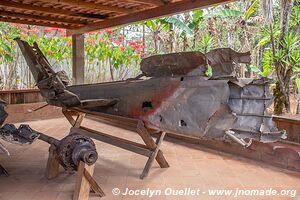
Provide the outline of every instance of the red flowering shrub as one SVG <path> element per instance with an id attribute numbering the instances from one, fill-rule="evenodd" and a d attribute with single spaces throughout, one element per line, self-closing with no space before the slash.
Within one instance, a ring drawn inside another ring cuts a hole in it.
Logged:
<path id="1" fill-rule="evenodd" d="M 52 32 L 52 28 L 46 28 L 48 27 L 44 28 L 44 33 L 51 33 Z"/>
<path id="2" fill-rule="evenodd" d="M 113 34 L 113 30 L 111 29 L 106 29 L 105 32 L 110 35 Z"/>

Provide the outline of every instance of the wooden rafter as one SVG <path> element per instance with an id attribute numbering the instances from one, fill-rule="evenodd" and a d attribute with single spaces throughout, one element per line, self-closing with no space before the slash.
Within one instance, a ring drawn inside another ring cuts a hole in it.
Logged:
<path id="1" fill-rule="evenodd" d="M 68 35 L 75 35 L 102 29 L 123 25 L 170 15 L 218 4 L 231 2 L 236 0 L 119 0 L 113 4 L 109 1 L 105 2 L 96 0 L 42 0 L 0 0 L 0 21 L 19 23 L 34 25 L 56 27 L 69 29 L 67 30 Z"/>
<path id="2" fill-rule="evenodd" d="M 111 11 L 121 13 L 130 13 L 134 12 L 134 10 L 126 8 L 120 8 L 122 7 L 104 5 L 96 3 L 89 2 L 85 2 L 80 0 L 52 0 L 51 3 L 54 3 L 66 5 L 77 7 L 92 9 L 100 10 Z M 49 0 L 38 0 L 44 2 L 49 2 Z"/>
<path id="3" fill-rule="evenodd" d="M 66 19 L 64 17 L 63 19 L 51 17 L 40 16 L 24 14 L 8 12 L 4 11 L 0 11 L 0 16 L 12 17 L 16 17 L 24 19 L 34 20 L 38 18 L 38 19 L 43 21 L 46 22 L 66 23 L 72 25 L 85 25 L 86 23 L 78 21 Z"/>
<path id="4" fill-rule="evenodd" d="M 165 0 L 128 0 L 130 1 L 144 3 L 153 5 L 160 6 L 165 4 L 164 1 Z"/>
<path id="5" fill-rule="evenodd" d="M 54 15 L 52 14 L 59 15 L 75 17 L 79 17 L 85 19 L 96 19 L 85 15 L 85 13 L 83 13 L 71 11 L 64 9 L 50 8 L 37 6 L 26 4 L 22 4 L 5 0 L 1 0 L 0 2 L 0 6 L 4 6 L 4 7 L 16 9 L 20 10 L 33 11 L 42 13 L 47 14 L 49 14 Z M 82 15 L 82 16 L 79 15 L 83 14 Z"/>
<path id="6" fill-rule="evenodd" d="M 18 19 L 6 18 L 0 15 L 0 21 L 6 22 L 17 23 L 23 24 L 34 25 L 49 27 L 53 27 L 66 29 L 75 28 L 75 26 L 69 25 L 65 25 L 54 23 L 50 23 L 39 21 L 40 22 L 36 21 L 30 21 L 22 19 Z"/>
<path id="7" fill-rule="evenodd" d="M 158 8 L 154 8 L 134 13 L 123 16 L 105 20 L 101 22 L 95 22 L 83 27 L 67 31 L 67 35 L 80 34 L 110 27 L 116 27 L 114 26 L 124 25 L 145 20 L 151 19 L 181 12 L 192 10 L 198 8 L 209 7 L 207 6 L 214 5 L 224 3 L 229 3 L 235 0 L 183 0 L 181 1 L 167 4 Z"/>

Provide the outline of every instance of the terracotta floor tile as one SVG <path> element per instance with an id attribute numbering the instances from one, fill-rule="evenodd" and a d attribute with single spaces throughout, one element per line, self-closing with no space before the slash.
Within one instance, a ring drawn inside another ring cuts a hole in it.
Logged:
<path id="1" fill-rule="evenodd" d="M 102 200 L 119 200 L 136 199 L 141 200 L 170 199 L 191 200 L 196 199 L 211 200 L 228 200 L 233 198 L 229 196 L 209 196 L 208 194 L 197 196 L 155 196 L 151 198 L 144 196 L 132 196 L 112 195 L 112 189 L 117 188 L 124 192 L 126 188 L 133 189 L 158 189 L 163 191 L 167 188 L 178 189 L 188 188 L 199 189 L 206 192 L 210 189 L 254 189 L 270 187 L 280 189 L 295 189 L 298 191 L 297 195 L 300 196 L 300 174 L 280 169 L 240 157 L 233 156 L 205 148 L 200 145 L 191 144 L 181 141 L 175 143 L 168 141 L 164 141 L 162 147 L 164 154 L 170 165 L 170 168 L 163 169 L 155 162 L 148 176 L 143 180 L 139 179 L 148 158 L 103 143 L 99 141 L 95 141 L 99 155 L 94 174 L 94 177 L 107 195 Z M 10 177 L 0 176 L 0 200 L 71 200 L 75 184 L 76 174 L 67 174 L 62 168 L 58 178 L 51 180 L 47 180 L 44 176 L 49 146 L 42 141 L 38 141 L 30 146 L 19 146 L 6 143 L 5 144 L 11 153 L 11 157 L 4 157 L 0 155 L 1 164 L 5 166 L 11 175 Z M 67 134 L 70 127 L 65 118 L 30 122 L 29 123 L 32 127 L 42 132 L 44 132 L 58 138 L 62 138 Z M 142 142 L 137 134 L 132 132 L 95 122 L 88 119 L 83 122 L 87 126 L 93 127 L 116 136 L 121 136 L 137 142 Z M 234 199 L 281 199 L 292 199 L 283 197 L 248 197 L 242 196 Z M 97 200 L 100 198 L 91 193 L 90 200 Z"/>

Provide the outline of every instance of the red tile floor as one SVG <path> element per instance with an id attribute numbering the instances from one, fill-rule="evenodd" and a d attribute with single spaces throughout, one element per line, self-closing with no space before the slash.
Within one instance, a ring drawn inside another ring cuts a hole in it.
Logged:
<path id="1" fill-rule="evenodd" d="M 275 190 L 287 189 L 298 190 L 296 197 L 284 196 L 241 196 L 234 199 L 296 199 L 300 199 L 300 173 L 283 170 L 261 163 L 204 148 L 198 145 L 194 145 L 179 141 L 175 142 L 164 141 L 162 145 L 162 149 L 171 167 L 166 169 L 162 169 L 155 163 L 146 179 L 140 181 L 139 177 L 146 162 L 147 158 L 101 142 L 96 141 L 99 158 L 96 164 L 95 172 L 94 176 L 101 186 L 106 194 L 103 200 L 118 199 L 173 199 L 233 199 L 233 196 L 211 196 L 207 194 L 208 190 L 221 189 L 243 189 L 250 190 L 267 189 L 271 188 Z M 29 146 L 19 146 L 5 143 L 11 154 L 10 158 L 0 154 L 0 161 L 10 173 L 9 177 L 0 176 L 0 200 L 71 200 L 74 187 L 75 174 L 68 174 L 62 171 L 58 178 L 52 180 L 48 180 L 44 177 L 49 145 L 41 141 L 38 141 Z M 170 196 L 162 195 L 149 198 L 148 196 L 140 196 L 119 195 L 115 196 L 111 193 L 113 188 L 118 188 L 123 192 L 128 188 L 134 190 L 140 190 L 153 189 L 161 190 L 163 195 L 165 188 L 172 188 L 172 190 L 178 190 L 186 188 L 198 189 L 207 193 L 196 196 L 187 195 L 185 196 Z M 66 119 L 62 118 L 29 122 L 32 128 L 51 135 L 57 138 L 61 138 L 68 133 L 70 126 Z M 141 141 L 137 134 L 129 131 L 99 123 L 85 118 L 84 125 L 101 130 L 101 131 L 136 141 Z M 91 194 L 90 199 L 100 199 Z"/>

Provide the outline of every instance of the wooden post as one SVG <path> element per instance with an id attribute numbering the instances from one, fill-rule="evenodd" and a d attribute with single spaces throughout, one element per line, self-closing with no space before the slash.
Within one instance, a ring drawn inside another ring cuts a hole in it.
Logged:
<path id="1" fill-rule="evenodd" d="M 85 113 L 77 112 L 76 113 L 76 119 L 73 118 L 72 112 L 68 111 L 67 109 L 63 109 L 62 112 L 66 118 L 72 126 L 72 127 L 77 128 L 79 128 L 81 125 L 86 114 Z"/>
<path id="2" fill-rule="evenodd" d="M 83 84 L 84 82 L 84 35 L 82 34 L 78 35 L 73 35 L 72 38 L 72 62 L 73 80 L 73 84 Z"/>
<path id="3" fill-rule="evenodd" d="M 94 164 L 90 166 L 81 161 L 80 161 L 77 172 L 77 176 L 75 186 L 75 192 L 74 190 L 73 200 L 88 200 L 89 198 L 89 194 L 91 190 L 93 191 L 101 197 L 105 196 L 104 192 L 102 190 L 95 180 L 94 180 L 92 176 L 94 171 L 95 164 Z"/>
<path id="4" fill-rule="evenodd" d="M 9 174 L 4 167 L 0 164 L 0 175 L 3 174 L 6 176 L 9 176 Z"/>
<path id="5" fill-rule="evenodd" d="M 161 144 L 164 138 L 166 133 L 164 132 L 162 132 L 160 136 L 157 139 L 156 143 L 156 147 L 154 151 L 153 151 L 151 156 L 149 158 L 142 173 L 140 177 L 142 179 L 146 177 L 148 175 L 149 171 L 153 164 L 154 159 L 157 158 L 158 152 L 161 152 L 160 149 Z M 169 167 L 164 165 L 165 166 L 160 166 L 163 168 Z M 163 156 L 164 162 L 166 162 L 166 161 Z M 167 165 L 169 164 L 167 163 L 166 163 Z"/>
<path id="6" fill-rule="evenodd" d="M 153 151 L 154 151 L 157 149 L 157 145 L 152 138 L 150 134 L 147 130 L 142 121 L 138 121 L 137 128 L 137 133 L 139 134 L 146 145 L 147 147 Z M 169 165 L 164 156 L 161 150 L 158 149 L 158 151 L 156 154 L 156 160 L 162 169 L 163 168 L 168 168 L 169 166 Z M 165 133 L 162 138 L 163 140 Z"/>
<path id="7" fill-rule="evenodd" d="M 56 151 L 56 147 L 53 145 L 51 145 L 49 149 L 49 155 L 47 163 L 46 174 L 47 179 L 52 179 L 58 176 L 59 172 L 59 166 L 60 166 L 59 162 L 56 157 L 57 156 Z"/>

